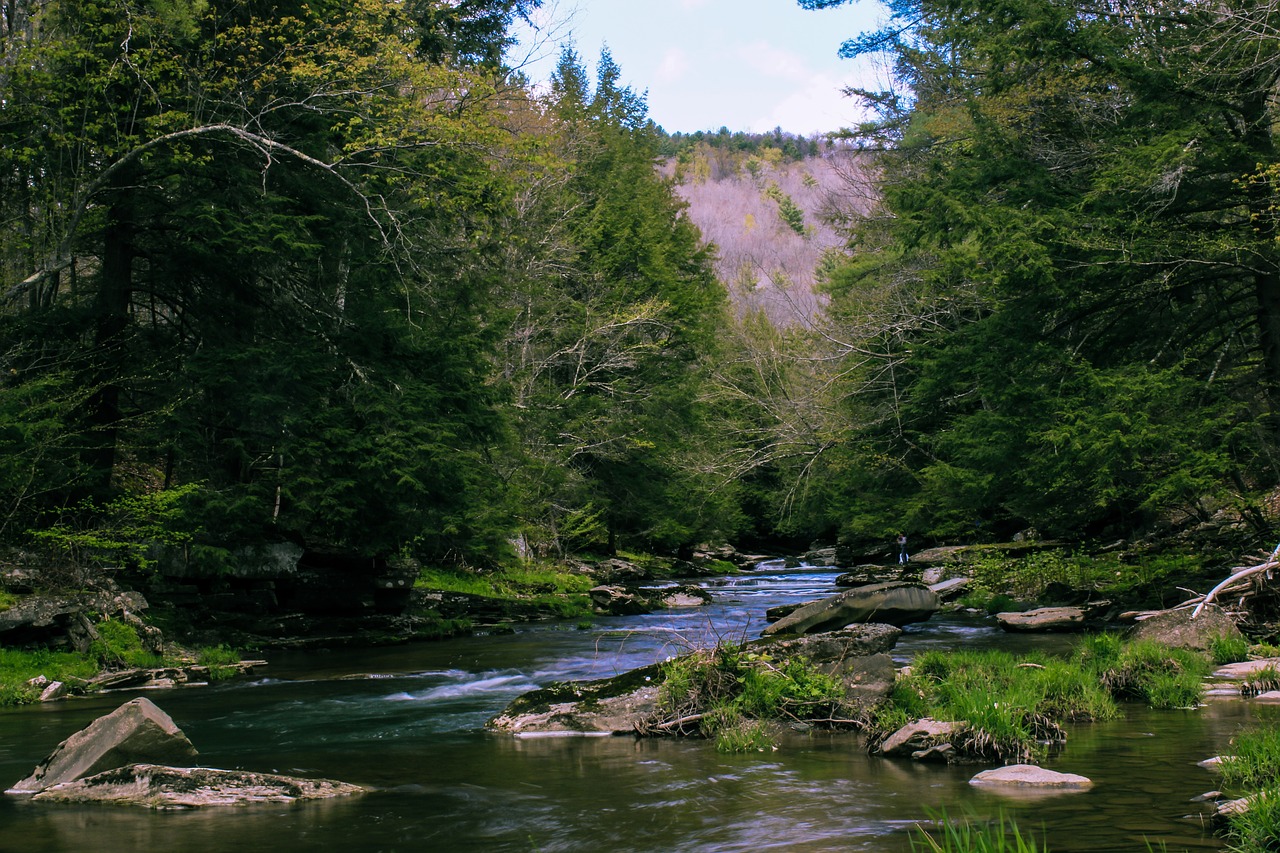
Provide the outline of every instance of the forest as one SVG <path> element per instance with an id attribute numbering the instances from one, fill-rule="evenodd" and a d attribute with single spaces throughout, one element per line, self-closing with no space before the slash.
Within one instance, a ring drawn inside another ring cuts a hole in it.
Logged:
<path id="1" fill-rule="evenodd" d="M 623 550 L 677 556 L 709 542 L 785 551 L 820 543 L 886 548 L 899 531 L 930 542 L 1005 540 L 1022 530 L 1080 543 L 1223 519 L 1248 544 L 1273 538 L 1280 401 L 1280 290 L 1275 141 L 1280 12 L 1273 3 L 893 0 L 884 31 L 850 36 L 844 55 L 879 55 L 893 71 L 889 90 L 850 92 L 875 118 L 819 141 L 785 134 L 666 133 L 606 51 L 591 64 L 565 46 L 549 87 L 537 87 L 503 62 L 513 24 L 540 0 L 278 0 L 0 0 L 0 542 L 8 561 L 56 572 L 153 561 L 166 548 L 203 572 L 220 572 L 244 545 L 285 541 L 316 551 L 469 570 Z M 786 320 L 750 295 L 759 283 L 724 274 L 720 248 L 692 221 L 685 196 L 715 170 L 746 174 L 796 241 L 820 239 L 783 171 L 810 162 L 839 173 L 821 224 L 834 237 L 814 251 L 813 298 Z M 844 0 L 798 0 L 813 11 Z"/>

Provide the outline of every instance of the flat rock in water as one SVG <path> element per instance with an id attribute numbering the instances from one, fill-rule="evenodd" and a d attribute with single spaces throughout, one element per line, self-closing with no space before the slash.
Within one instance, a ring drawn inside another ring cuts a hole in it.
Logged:
<path id="1" fill-rule="evenodd" d="M 917 584 L 892 582 L 859 587 L 803 606 L 764 629 L 763 635 L 816 633 L 835 630 L 856 623 L 881 623 L 897 626 L 928 620 L 940 607 L 939 596 L 927 587 Z"/>
<path id="2" fill-rule="evenodd" d="M 1280 672 L 1280 658 L 1269 658 L 1265 659 L 1252 660 L 1223 665 L 1214 671 L 1212 677 L 1225 680 L 1247 680 L 1268 668 L 1273 668 Z"/>
<path id="3" fill-rule="evenodd" d="M 1057 772 L 1033 765 L 1020 764 L 996 768 L 978 773 L 970 781 L 970 785 L 997 788 L 1033 789 L 1048 791 L 1077 791 L 1089 789 L 1094 784 L 1087 777 L 1075 774 Z"/>
<path id="4" fill-rule="evenodd" d="M 997 623 L 1005 630 L 1011 632 L 1067 632 L 1080 630 L 1084 627 L 1085 615 L 1082 609 L 1074 607 L 1047 607 L 1024 612 L 1003 612 L 996 614 Z"/>
<path id="5" fill-rule="evenodd" d="M 218 806 L 240 806 L 257 803 L 280 803 L 354 795 L 365 790 L 359 786 L 325 779 L 308 779 L 278 775 L 207 768 L 179 768 L 145 764 L 136 764 L 110 770 L 82 779 L 53 786 L 35 795 L 33 800 L 73 803 L 95 802 L 134 805 L 160 809 Z"/>
<path id="6" fill-rule="evenodd" d="M 7 793 L 14 794 L 36 793 L 50 787 L 135 762 L 183 762 L 194 758 L 198 754 L 191 742 L 168 715 L 144 696 L 125 703 L 65 740 L 26 778 L 15 784 Z"/>

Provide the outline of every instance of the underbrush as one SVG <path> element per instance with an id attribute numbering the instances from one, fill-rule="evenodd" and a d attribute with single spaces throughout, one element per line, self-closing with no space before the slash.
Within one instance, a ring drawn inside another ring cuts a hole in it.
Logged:
<path id="1" fill-rule="evenodd" d="M 531 565 L 520 567 L 505 567 L 492 572 L 480 572 L 454 569 L 424 568 L 414 585 L 421 588 L 496 598 L 526 598 L 531 596 L 552 594 L 561 595 L 585 594 L 596 584 L 589 576 L 564 571 L 556 568 Z"/>
<path id="2" fill-rule="evenodd" d="M 720 752 L 764 750 L 772 747 L 771 724 L 792 721 L 823 721 L 832 719 L 841 705 L 844 693 L 842 685 L 801 657 L 777 661 L 767 654 L 751 652 L 728 642 L 708 650 L 700 650 L 662 663 L 663 678 L 659 695 L 658 714 L 643 727 L 648 734 L 697 733 L 714 740 Z"/>
<path id="3" fill-rule="evenodd" d="M 1187 578 L 1196 577 L 1205 571 L 1204 558 L 1193 554 L 1164 554 L 1125 558 L 1116 553 L 1096 554 L 1050 549 L 1017 556 L 994 552 L 984 554 L 969 564 L 973 583 L 968 598 L 981 602 L 996 596 L 1008 596 L 1019 599 L 1036 599 L 1053 584 L 1079 591 L 1095 591 L 1103 595 L 1121 598 L 1148 598 L 1153 588 L 1177 585 L 1174 581 L 1185 585 Z M 982 603 L 968 605 L 988 610 Z"/>

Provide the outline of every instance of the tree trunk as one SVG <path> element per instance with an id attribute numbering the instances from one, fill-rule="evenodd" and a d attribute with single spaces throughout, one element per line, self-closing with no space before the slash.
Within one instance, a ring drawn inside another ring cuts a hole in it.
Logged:
<path id="1" fill-rule="evenodd" d="M 125 334 L 128 327 L 134 252 L 134 225 L 127 192 L 109 208 L 104 236 L 101 273 L 94 309 L 94 359 L 92 386 L 95 390 L 88 403 L 87 439 L 84 458 L 91 472 L 90 492 L 99 496 L 109 494 L 115 465 L 119 425 L 121 421 L 119 367 L 124 361 Z"/>

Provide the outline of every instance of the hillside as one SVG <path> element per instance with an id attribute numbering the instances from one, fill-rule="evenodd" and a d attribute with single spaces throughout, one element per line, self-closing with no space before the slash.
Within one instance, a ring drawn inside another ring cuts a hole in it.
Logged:
<path id="1" fill-rule="evenodd" d="M 717 251 L 717 271 L 740 310 L 762 310 L 776 323 L 784 325 L 811 318 L 823 299 L 815 291 L 815 275 L 826 253 L 844 242 L 836 223 L 854 207 L 864 209 L 865 190 L 856 152 L 832 146 L 812 146 L 818 152 L 798 159 L 785 157 L 780 148 L 762 147 L 753 152 L 712 147 L 704 143 L 689 148 L 667 164 L 667 174 L 677 180 L 676 192 L 689 203 L 689 216 Z"/>

